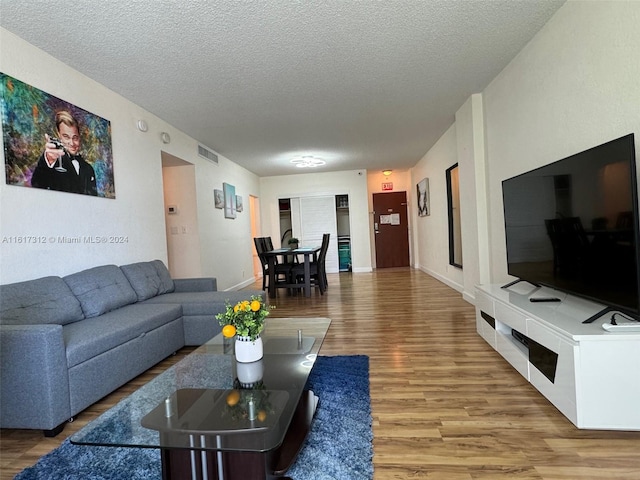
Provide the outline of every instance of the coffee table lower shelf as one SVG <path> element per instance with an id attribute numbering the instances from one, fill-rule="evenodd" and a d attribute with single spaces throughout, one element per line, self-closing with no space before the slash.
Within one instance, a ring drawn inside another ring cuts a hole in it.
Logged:
<path id="1" fill-rule="evenodd" d="M 293 463 L 299 452 L 310 430 L 319 399 L 312 391 L 304 391 L 301 397 L 282 444 L 276 450 L 265 452 L 254 452 L 174 449 L 161 449 L 162 475 L 163 480 L 242 480 L 263 478 L 269 480 L 274 479 L 287 480 L 286 473 Z"/>

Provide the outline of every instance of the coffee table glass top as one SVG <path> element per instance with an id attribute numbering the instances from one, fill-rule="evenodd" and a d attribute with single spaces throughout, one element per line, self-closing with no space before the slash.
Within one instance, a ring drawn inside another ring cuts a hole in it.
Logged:
<path id="1" fill-rule="evenodd" d="M 219 334 L 71 436 L 70 441 L 76 444 L 126 447 L 211 449 L 233 451 L 267 451 L 278 447 L 286 432 L 311 370 L 330 324 L 330 320 L 325 318 L 293 318 L 279 319 L 269 317 L 263 334 L 264 358 L 258 362 L 241 364 L 236 362 L 233 352 L 233 341 Z"/>

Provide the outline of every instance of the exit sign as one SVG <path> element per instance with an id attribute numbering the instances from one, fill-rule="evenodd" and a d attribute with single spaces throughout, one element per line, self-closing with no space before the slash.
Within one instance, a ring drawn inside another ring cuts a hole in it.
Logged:
<path id="1" fill-rule="evenodd" d="M 385 191 L 389 191 L 393 190 L 393 183 L 391 182 L 383 182 L 382 185 L 382 190 Z"/>

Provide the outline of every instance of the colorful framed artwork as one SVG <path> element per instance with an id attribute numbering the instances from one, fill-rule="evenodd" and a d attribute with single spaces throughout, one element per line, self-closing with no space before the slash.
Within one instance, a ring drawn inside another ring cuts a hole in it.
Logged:
<path id="1" fill-rule="evenodd" d="M 110 121 L 105 119 L 10 76 L 0 72 L 0 101 L 5 160 L 5 175 L 7 185 L 29 187 L 115 199 L 115 192 Z"/>

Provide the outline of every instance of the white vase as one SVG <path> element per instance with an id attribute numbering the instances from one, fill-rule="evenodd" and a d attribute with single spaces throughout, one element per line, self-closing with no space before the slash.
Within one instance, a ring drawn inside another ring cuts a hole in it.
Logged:
<path id="1" fill-rule="evenodd" d="M 237 362 L 236 368 L 237 374 L 237 378 L 242 388 L 251 388 L 256 384 L 262 380 L 264 372 L 264 364 L 262 359 L 257 361 L 249 363 L 243 362 Z"/>
<path id="2" fill-rule="evenodd" d="M 252 341 L 249 337 L 236 336 L 235 345 L 235 357 L 238 362 L 246 363 L 255 362 L 263 358 L 263 345 L 262 338 L 259 337 Z"/>

